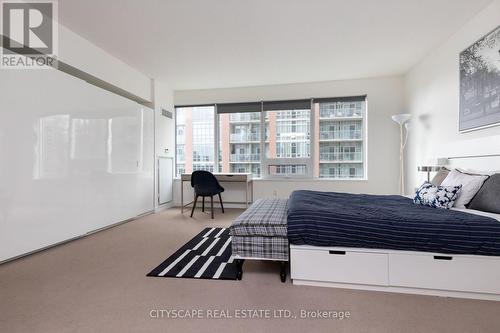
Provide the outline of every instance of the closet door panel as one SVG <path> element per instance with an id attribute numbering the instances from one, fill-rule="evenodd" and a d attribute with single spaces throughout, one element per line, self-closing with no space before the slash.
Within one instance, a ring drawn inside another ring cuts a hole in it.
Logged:
<path id="1" fill-rule="evenodd" d="M 0 78 L 1 97 L 0 102 L 0 261 L 30 252 L 136 216 L 141 213 L 153 209 L 153 132 L 152 111 L 141 107 L 137 103 L 116 95 L 56 70 L 2 71 Z"/>

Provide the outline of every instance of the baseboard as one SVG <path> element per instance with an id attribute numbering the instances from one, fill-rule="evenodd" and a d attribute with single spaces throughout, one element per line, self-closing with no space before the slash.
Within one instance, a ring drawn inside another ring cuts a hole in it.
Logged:
<path id="1" fill-rule="evenodd" d="M 156 206 L 154 210 L 155 213 L 171 208 L 175 207 L 175 205 L 172 201 L 170 202 L 169 202 Z"/>

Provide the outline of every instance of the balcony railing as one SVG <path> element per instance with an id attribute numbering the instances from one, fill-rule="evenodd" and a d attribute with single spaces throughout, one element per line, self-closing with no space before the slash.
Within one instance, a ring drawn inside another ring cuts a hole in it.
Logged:
<path id="1" fill-rule="evenodd" d="M 320 173 L 319 177 L 322 178 L 333 178 L 338 179 L 357 178 L 363 178 L 364 176 L 362 171 L 357 171 L 353 174 L 352 174 L 348 172 L 341 172 L 337 171 L 333 173 L 331 173 L 325 170 L 321 170 Z"/>
<path id="2" fill-rule="evenodd" d="M 241 142 L 256 141 L 260 141 L 260 134 L 258 133 L 239 133 L 233 134 L 234 133 L 230 134 L 230 141 L 233 142 Z"/>
<path id="3" fill-rule="evenodd" d="M 362 157 L 362 152 L 339 152 L 335 153 L 320 153 L 320 161 L 326 161 L 330 162 L 341 161 L 362 161 L 363 155 Z"/>
<path id="4" fill-rule="evenodd" d="M 338 131 L 323 131 L 325 132 L 320 131 L 320 140 L 349 140 L 360 139 L 362 138 L 362 134 L 361 130 L 349 131 L 350 130 L 344 131 L 340 130 Z"/>
<path id="5" fill-rule="evenodd" d="M 346 118 L 361 118 L 362 116 L 362 110 L 356 109 L 342 109 L 338 110 L 321 110 L 320 113 L 320 118 L 336 119 L 341 118 L 339 119 Z"/>
<path id="6" fill-rule="evenodd" d="M 303 110 L 301 111 L 275 111 L 276 113 L 276 120 L 298 120 L 302 119 L 306 120 L 310 120 L 310 110 Z"/>
<path id="7" fill-rule="evenodd" d="M 309 141 L 309 137 L 310 137 L 309 133 L 293 132 L 280 132 L 276 133 L 276 141 Z"/>
<path id="8" fill-rule="evenodd" d="M 260 119 L 260 113 L 256 112 L 254 113 L 247 113 L 237 114 L 239 113 L 234 114 L 230 114 L 230 122 L 241 122 L 252 121 L 252 122 L 261 120 Z"/>
<path id="9" fill-rule="evenodd" d="M 260 154 L 231 154 L 230 162 L 256 162 L 260 161 Z"/>
<path id="10" fill-rule="evenodd" d="M 291 165 L 287 164 L 270 164 L 272 165 L 268 165 L 268 173 L 269 175 L 286 177 L 289 176 L 306 176 L 307 174 L 307 165 L 303 164 L 295 164 Z"/>

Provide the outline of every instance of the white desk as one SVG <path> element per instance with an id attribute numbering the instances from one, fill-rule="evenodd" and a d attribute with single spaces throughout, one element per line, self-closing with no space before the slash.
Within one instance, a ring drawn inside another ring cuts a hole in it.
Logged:
<path id="1" fill-rule="evenodd" d="M 245 186 L 245 206 L 248 207 L 248 204 L 253 202 L 253 183 L 252 174 L 248 173 L 213 173 L 214 175 L 220 183 L 240 183 Z M 191 182 L 191 174 L 181 174 L 181 213 L 183 213 L 184 208 L 192 204 L 194 202 L 192 201 L 184 205 L 184 182 Z M 244 202 L 226 201 L 224 199 L 223 203 L 233 204 L 238 203 L 242 203 Z"/>

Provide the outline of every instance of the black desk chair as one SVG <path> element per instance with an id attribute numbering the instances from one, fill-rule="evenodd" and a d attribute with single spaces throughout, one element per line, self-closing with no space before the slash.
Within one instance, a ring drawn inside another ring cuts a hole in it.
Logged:
<path id="1" fill-rule="evenodd" d="M 203 200 L 202 203 L 202 210 L 204 213 L 205 205 L 205 197 L 210 196 L 211 198 L 211 218 L 214 219 L 213 200 L 213 196 L 218 195 L 222 210 L 222 213 L 224 213 L 223 203 L 221 198 L 221 194 L 224 190 L 214 175 L 207 171 L 199 170 L 193 172 L 191 176 L 191 185 L 194 189 L 195 197 L 191 213 L 192 218 L 195 209 L 197 201 L 199 196 L 201 196 Z"/>

